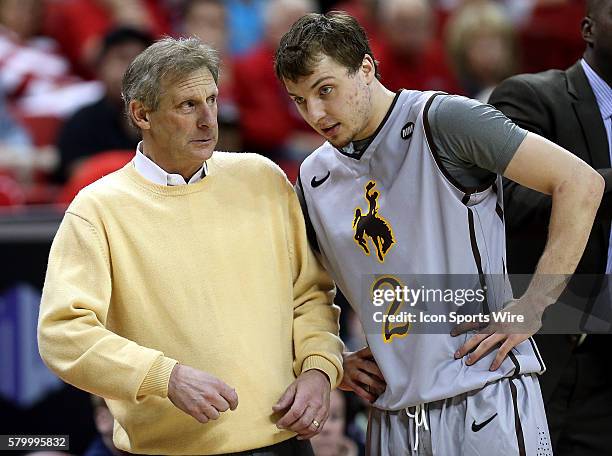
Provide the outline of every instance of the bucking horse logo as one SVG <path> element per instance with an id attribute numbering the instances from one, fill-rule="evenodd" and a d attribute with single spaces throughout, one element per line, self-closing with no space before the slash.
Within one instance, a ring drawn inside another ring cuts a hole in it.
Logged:
<path id="1" fill-rule="evenodd" d="M 370 238 L 376 250 L 378 260 L 382 263 L 386 254 L 395 242 L 392 230 L 388 222 L 382 216 L 378 215 L 378 204 L 379 192 L 374 190 L 376 183 L 370 180 L 365 187 L 365 199 L 368 201 L 369 207 L 367 214 L 363 214 L 361 208 L 357 207 L 355 211 L 355 216 L 353 222 L 353 228 L 355 231 L 354 239 L 358 245 L 362 248 L 366 255 L 371 255 L 365 235 Z"/>

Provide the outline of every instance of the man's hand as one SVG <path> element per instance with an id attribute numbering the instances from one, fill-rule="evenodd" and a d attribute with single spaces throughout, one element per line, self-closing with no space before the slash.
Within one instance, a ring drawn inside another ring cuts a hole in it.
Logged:
<path id="1" fill-rule="evenodd" d="M 235 390 L 219 379 L 209 374 L 191 367 L 177 364 L 171 374 L 168 389 L 168 397 L 175 406 L 202 423 L 206 423 L 210 420 L 215 420 L 219 418 L 221 412 L 225 412 L 229 409 L 235 410 L 238 404 L 238 397 Z"/>
<path id="2" fill-rule="evenodd" d="M 290 430 L 297 433 L 299 440 L 308 439 L 319 433 L 328 417 L 329 412 L 330 382 L 326 374 L 316 369 L 312 369 L 302 373 L 285 391 L 273 409 L 274 413 L 286 411 L 277 423 L 277 428 Z"/>
<path id="3" fill-rule="evenodd" d="M 522 298 L 514 301 L 504 308 L 502 312 L 508 312 L 510 316 L 523 317 L 523 322 L 496 323 L 490 314 L 490 323 L 484 326 L 480 323 L 464 323 L 453 328 L 450 335 L 454 337 L 472 330 L 479 330 L 479 333 L 473 336 L 464 343 L 454 355 L 455 359 L 459 359 L 469 353 L 466 364 L 471 365 L 487 354 L 500 344 L 498 352 L 490 368 L 490 372 L 498 369 L 507 356 L 511 349 L 526 340 L 538 331 L 542 325 L 541 321 L 543 305 L 534 303 L 534 299 L 525 296 Z"/>
<path id="4" fill-rule="evenodd" d="M 344 375 L 339 388 L 346 391 L 352 391 L 360 397 L 371 403 L 375 401 L 378 396 L 384 392 L 386 385 L 384 378 L 375 361 L 369 347 L 366 347 L 358 351 L 343 353 L 343 361 Z"/>

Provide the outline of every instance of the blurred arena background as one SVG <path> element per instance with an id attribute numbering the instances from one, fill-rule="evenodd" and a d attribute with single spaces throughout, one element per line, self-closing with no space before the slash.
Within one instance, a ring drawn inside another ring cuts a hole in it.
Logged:
<path id="1" fill-rule="evenodd" d="M 567 68 L 579 58 L 585 47 L 579 31 L 585 8 L 585 0 L 271 0 L 0 0 L 0 319 L 0 434 L 70 434 L 70 454 L 103 454 L 94 442 L 110 430 L 103 406 L 84 393 L 62 383 L 41 362 L 36 344 L 36 326 L 40 296 L 50 245 L 65 208 L 82 187 L 126 164 L 133 156 L 138 139 L 123 115 L 120 91 L 121 76 L 129 63 L 149 42 L 164 35 L 196 35 L 219 50 L 223 60 L 219 100 L 220 150 L 254 151 L 274 159 L 294 181 L 301 160 L 321 142 L 300 117 L 273 73 L 272 55 L 282 35 L 297 18 L 309 11 L 345 10 L 356 16 L 367 30 L 385 85 L 391 89 L 443 90 L 486 101 L 495 85 L 513 74 Z M 362 455 L 368 407 L 357 398 L 340 392 L 332 397 L 332 417 L 314 445 L 318 455 Z M 364 346 L 358 321 L 344 305 L 341 336 L 351 350 Z"/>

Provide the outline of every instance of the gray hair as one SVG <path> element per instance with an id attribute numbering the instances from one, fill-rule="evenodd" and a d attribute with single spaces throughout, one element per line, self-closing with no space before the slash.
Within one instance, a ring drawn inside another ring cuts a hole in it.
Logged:
<path id="1" fill-rule="evenodd" d="M 219 69 L 219 61 L 218 52 L 195 37 L 174 39 L 176 38 L 166 37 L 154 43 L 137 56 L 129 66 L 124 75 L 122 83 L 122 96 L 128 117 L 133 124 L 129 109 L 129 105 L 132 100 L 137 100 L 143 103 L 145 107 L 154 111 L 159 108 L 162 85 L 165 81 L 183 78 L 200 69 L 207 68 L 212 75 L 216 84 L 218 83 Z"/>

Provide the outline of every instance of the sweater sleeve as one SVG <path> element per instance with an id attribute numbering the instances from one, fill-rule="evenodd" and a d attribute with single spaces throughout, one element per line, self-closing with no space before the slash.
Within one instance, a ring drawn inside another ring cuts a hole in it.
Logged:
<path id="1" fill-rule="evenodd" d="M 289 250 L 291 255 L 293 274 L 294 308 L 294 349 L 295 353 L 294 370 L 297 375 L 311 369 L 321 370 L 327 375 L 333 388 L 342 380 L 342 353 L 344 346 L 338 335 L 339 329 L 339 308 L 333 304 L 333 295 L 334 285 L 309 246 L 304 219 L 298 199 L 287 181 L 289 197 Z"/>
<path id="2" fill-rule="evenodd" d="M 50 369 L 66 382 L 94 394 L 107 398 L 138 402 L 140 398 L 148 394 L 166 397 L 169 378 L 176 361 L 166 357 L 159 351 L 141 346 L 106 329 L 105 325 L 111 300 L 112 284 L 110 261 L 107 246 L 94 226 L 88 220 L 67 211 L 52 245 L 41 302 L 38 326 L 38 343 L 41 356 Z"/>

